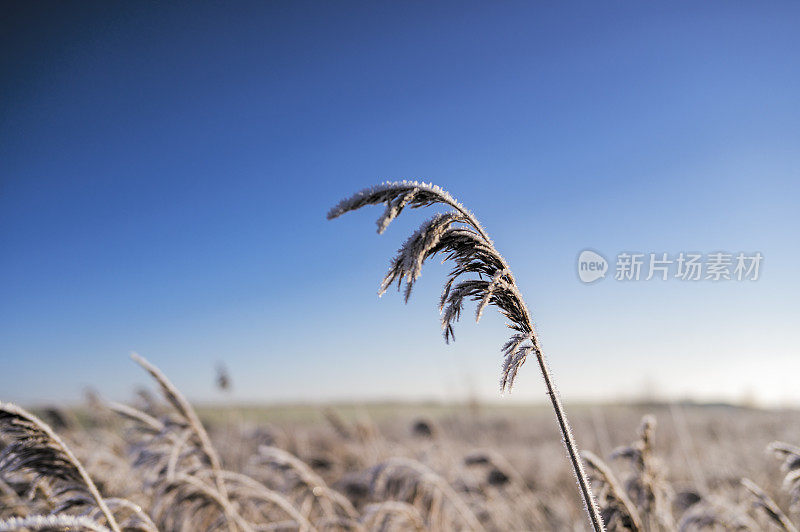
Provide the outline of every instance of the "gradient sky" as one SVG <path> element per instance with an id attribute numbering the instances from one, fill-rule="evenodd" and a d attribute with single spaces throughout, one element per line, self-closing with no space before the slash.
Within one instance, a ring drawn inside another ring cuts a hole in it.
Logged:
<path id="1" fill-rule="evenodd" d="M 223 360 L 232 375 L 236 401 L 271 401 L 389 398 L 461 399 L 471 394 L 496 401 L 505 328 L 494 312 L 476 326 L 468 309 L 451 346 L 442 341 L 436 304 L 446 267 L 428 265 L 408 306 L 393 292 L 379 300 L 375 293 L 392 253 L 427 214 L 407 211 L 381 237 L 374 233 L 380 206 L 326 222 L 329 206 L 358 189 L 389 179 L 416 178 L 441 184 L 477 214 L 515 271 L 566 402 L 643 395 L 788 403 L 800 401 L 799 215 L 800 179 L 800 6 L 795 3 L 473 3 L 469 2 L 17 3 L 4 2 L 0 13 L 0 399 L 28 403 L 77 400 L 88 385 L 111 399 L 125 399 L 148 378 L 127 357 L 134 350 L 161 367 L 192 400 L 215 401 L 214 366 Z M 765 257 L 757 283 L 578 282 L 575 260 L 586 247 L 612 258 L 620 251 L 760 251 Z M 542 400 L 545 392 L 534 363 L 522 369 L 512 400 Z"/>

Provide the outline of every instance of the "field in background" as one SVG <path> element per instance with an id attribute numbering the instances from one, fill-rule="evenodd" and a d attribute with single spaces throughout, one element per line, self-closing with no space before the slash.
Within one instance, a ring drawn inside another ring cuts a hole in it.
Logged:
<path id="1" fill-rule="evenodd" d="M 408 458 L 442 478 L 488 530 L 584 530 L 587 525 L 574 487 L 575 482 L 550 410 L 546 405 L 518 405 L 369 403 L 365 404 L 242 406 L 200 406 L 197 411 L 227 469 L 248 474 L 273 491 L 283 494 L 320 529 L 347 530 L 349 526 L 325 524 L 326 510 L 316 504 L 323 500 L 301 473 L 263 450 L 276 448 L 299 458 L 325 485 L 344 495 L 359 515 L 385 501 L 404 501 L 416 508 L 425 529 L 467 529 L 457 511 L 448 508 L 447 498 L 437 501 L 423 475 L 396 468 L 395 458 Z M 800 412 L 791 410 L 765 410 L 722 405 L 652 404 L 647 405 L 570 405 L 569 412 L 580 447 L 606 459 L 620 483 L 638 475 L 628 460 L 608 458 L 615 449 L 635 442 L 642 417 L 651 413 L 657 422 L 651 464 L 668 499 L 673 525 L 665 527 L 653 522 L 645 530 L 684 529 L 688 530 L 769 529 L 770 523 L 752 504 L 753 498 L 740 484 L 745 476 L 766 490 L 784 510 L 790 507 L 789 495 L 781 487 L 780 461 L 765 449 L 775 439 L 800 444 Z M 64 435 L 104 491 L 136 501 L 146 510 L 158 502 L 130 478 L 139 476 L 136 466 L 119 466 L 136 452 L 131 426 L 97 406 L 65 413 L 41 408 L 38 412 Z M 369 529 L 404 530 L 414 527 L 400 514 L 370 524 Z M 152 396 L 136 406 L 154 413 L 163 408 Z M 710 528 L 701 527 L 702 519 L 687 520 L 693 513 L 711 519 Z M 728 524 L 713 523 L 714 515 Z"/>
<path id="2" fill-rule="evenodd" d="M 311 404 L 227 407 L 206 406 L 197 408 L 201 418 L 211 426 L 214 433 L 237 423 L 246 430 L 269 427 L 291 440 L 335 443 L 337 438 L 330 414 L 351 425 L 377 428 L 379 441 L 391 448 L 417 451 L 434 449 L 467 451 L 473 448 L 488 448 L 500 452 L 522 471 L 530 467 L 530 485 L 547 484 L 541 473 L 549 470 L 555 479 L 573 484 L 550 407 L 546 405 L 485 406 L 478 404 L 444 404 L 432 403 L 397 403 L 333 404 L 328 406 Z M 750 408 L 720 404 L 707 405 L 697 404 L 601 405 L 579 404 L 569 406 L 568 410 L 580 447 L 606 458 L 615 448 L 628 444 L 636 438 L 636 431 L 644 415 L 652 414 L 657 421 L 655 451 L 672 483 L 691 485 L 702 478 L 712 488 L 726 488 L 737 484 L 744 475 L 763 484 L 779 498 L 780 462 L 766 452 L 767 445 L 776 440 L 800 443 L 800 410 Z M 418 423 L 430 424 L 434 437 L 423 438 L 413 430 Z M 298 449 L 312 452 L 312 447 L 306 449 L 294 442 Z"/>

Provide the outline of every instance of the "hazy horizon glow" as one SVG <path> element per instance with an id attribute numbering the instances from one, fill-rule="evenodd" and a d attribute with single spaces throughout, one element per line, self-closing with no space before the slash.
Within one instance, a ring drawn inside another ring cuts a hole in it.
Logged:
<path id="1" fill-rule="evenodd" d="M 420 179 L 443 186 L 477 215 L 515 271 L 566 402 L 656 396 L 800 405 L 800 354 L 798 250 L 800 167 L 800 7 L 791 3 L 752 5 L 717 2 L 677 5 L 399 4 L 253 3 L 228 6 L 209 4 L 4 4 L 1 9 L 0 230 L 0 400 L 30 403 L 77 400 L 86 386 L 112 399 L 125 399 L 149 379 L 127 357 L 134 350 L 161 368 L 190 398 L 204 402 L 223 399 L 214 388 L 214 367 L 222 360 L 233 378 L 232 401 L 300 401 L 479 397 L 491 401 L 541 401 L 545 390 L 533 361 L 522 369 L 513 395 L 499 400 L 500 348 L 508 334 L 494 311 L 476 325 L 468 308 L 450 346 L 442 341 L 436 304 L 447 267 L 430 263 L 407 306 L 395 292 L 377 299 L 377 286 L 396 248 L 431 212 L 407 211 L 380 237 L 374 231 L 381 208 L 366 209 L 329 222 L 324 215 L 339 199 L 383 180 Z M 760 252 L 764 257 L 758 282 L 579 282 L 575 261 L 583 249 L 595 249 L 611 260 L 619 252 Z"/>

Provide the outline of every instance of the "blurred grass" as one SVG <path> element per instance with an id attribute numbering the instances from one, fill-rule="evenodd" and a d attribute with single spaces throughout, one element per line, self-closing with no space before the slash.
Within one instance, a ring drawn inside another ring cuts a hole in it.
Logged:
<path id="1" fill-rule="evenodd" d="M 233 415 L 244 421 L 256 423 L 316 423 L 324 420 L 324 412 L 329 408 L 346 420 L 353 421 L 366 417 L 376 422 L 399 418 L 427 417 L 438 419 L 454 416 L 481 415 L 513 419 L 552 414 L 549 405 L 542 403 L 487 404 L 479 403 L 445 403 L 432 401 L 428 402 L 302 403 L 272 404 L 233 404 L 229 405 L 209 404 L 194 406 L 202 420 L 211 424 L 228 419 Z M 589 410 L 599 408 L 615 411 L 660 411 L 669 408 L 669 403 L 651 402 L 627 402 L 623 403 L 576 403 L 568 406 L 568 411 L 580 415 L 587 414 Z M 720 403 L 686 403 L 680 403 L 684 407 L 708 410 L 750 410 L 750 407 Z"/>

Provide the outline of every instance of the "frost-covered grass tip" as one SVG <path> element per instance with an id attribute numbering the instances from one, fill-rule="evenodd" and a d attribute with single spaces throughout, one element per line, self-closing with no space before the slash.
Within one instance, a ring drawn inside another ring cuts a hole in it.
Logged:
<path id="1" fill-rule="evenodd" d="M 454 338 L 453 325 L 460 318 L 465 302 L 471 300 L 477 302 L 476 321 L 480 319 L 487 306 L 494 305 L 507 320 L 507 325 L 514 332 L 502 348 L 504 359 L 500 380 L 501 392 L 512 388 L 519 369 L 532 353 L 539 364 L 580 489 L 582 498 L 594 530 L 604 530 L 603 523 L 595 503 L 563 408 L 539 344 L 530 313 L 522 297 L 510 268 L 478 220 L 469 211 L 447 192 L 438 186 L 414 181 L 402 181 L 383 184 L 365 189 L 342 201 L 330 210 L 327 217 L 333 219 L 368 205 L 386 204 L 385 211 L 377 221 L 378 233 L 383 233 L 390 223 L 406 208 L 417 208 L 440 204 L 450 208 L 449 212 L 437 214 L 423 223 L 403 244 L 394 258 L 380 288 L 379 294 L 383 294 L 395 282 L 399 290 L 405 280 L 405 298 L 407 302 L 426 259 L 440 254 L 445 262 L 449 261 L 454 264 L 440 298 L 441 325 L 446 342 Z"/>

